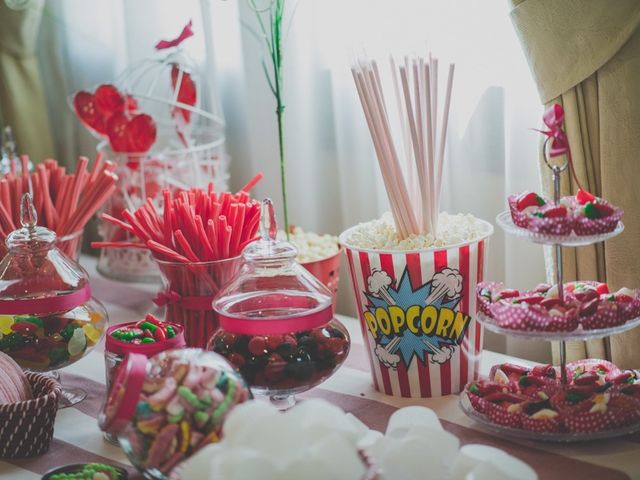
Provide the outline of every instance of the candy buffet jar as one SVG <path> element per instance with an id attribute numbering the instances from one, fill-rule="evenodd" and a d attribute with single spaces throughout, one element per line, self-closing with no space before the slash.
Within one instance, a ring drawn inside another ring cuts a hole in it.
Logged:
<path id="1" fill-rule="evenodd" d="M 36 225 L 37 219 L 29 194 L 25 194 L 21 207 L 22 227 L 8 235 L 6 242 L 8 253 L 0 263 L 0 350 L 12 357 L 22 368 L 35 371 L 49 371 L 63 367 L 75 362 L 88 353 L 101 340 L 107 324 L 107 313 L 101 303 L 91 297 L 91 290 L 88 275 L 82 267 L 62 253 L 56 246 L 56 234 L 50 230 Z"/>
<path id="2" fill-rule="evenodd" d="M 218 442 L 223 421 L 234 406 L 247 400 L 251 395 L 243 379 L 224 358 L 212 352 L 189 348 L 162 352 L 148 359 L 145 355 L 133 353 L 128 355 L 118 370 L 111 389 L 98 419 L 101 430 L 116 436 L 122 448 L 133 465 L 148 478 L 163 480 L 176 465 L 207 444 Z"/>
<path id="3" fill-rule="evenodd" d="M 306 391 L 329 378 L 346 359 L 350 346 L 349 336 L 344 326 L 333 317 L 332 294 L 323 284 L 295 261 L 297 250 L 291 243 L 277 240 L 273 207 L 269 199 L 262 205 L 261 239 L 248 245 L 243 252 L 244 265 L 236 276 L 220 293 L 213 304 L 221 327 L 209 341 L 208 348 L 224 356 L 240 371 L 251 387 L 253 394 L 268 396 L 279 408 L 286 409 L 295 403 L 294 395 Z"/>

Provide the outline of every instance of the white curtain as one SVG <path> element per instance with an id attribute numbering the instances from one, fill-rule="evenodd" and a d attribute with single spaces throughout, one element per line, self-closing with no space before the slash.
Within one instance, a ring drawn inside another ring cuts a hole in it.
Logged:
<path id="1" fill-rule="evenodd" d="M 526 189 L 539 190 L 536 164 L 538 135 L 530 129 L 538 126 L 542 111 L 530 74 L 509 19 L 507 2 L 482 2 L 471 0 L 299 0 L 292 27 L 285 40 L 284 65 L 287 169 L 290 221 L 306 229 L 337 234 L 350 225 L 377 217 L 387 206 L 373 150 L 349 70 L 352 59 L 361 53 L 380 58 L 385 66 L 387 56 L 432 52 L 444 62 L 455 61 L 456 73 L 449 130 L 443 209 L 452 212 L 468 212 L 491 221 L 506 207 L 506 195 Z M 242 24 L 254 24 L 254 15 L 244 0 L 91 0 L 49 0 L 46 5 L 40 51 L 59 155 L 67 159 L 92 152 L 96 145 L 71 114 L 65 100 L 70 93 L 114 79 L 127 64 L 150 55 L 156 40 L 175 37 L 187 20 L 193 19 L 196 36 L 184 44 L 193 58 L 207 70 L 211 90 L 221 102 L 227 125 L 227 150 L 231 156 L 231 188 L 238 187 L 259 169 L 267 175 L 255 193 L 280 200 L 274 100 L 264 79 L 260 63 L 263 47 Z M 506 237 L 498 228 L 491 242 L 489 277 L 520 288 L 529 288 L 545 279 L 542 248 Z M 486 347 L 539 360 L 550 358 L 547 343 L 519 342 L 489 335 Z M 341 311 L 354 314 L 347 272 L 343 269 L 340 304 Z M 292 8 L 296 0 L 287 0 Z"/>

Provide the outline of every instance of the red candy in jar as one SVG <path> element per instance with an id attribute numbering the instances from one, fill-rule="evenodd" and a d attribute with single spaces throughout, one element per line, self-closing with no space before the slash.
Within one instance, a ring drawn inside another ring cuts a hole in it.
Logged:
<path id="1" fill-rule="evenodd" d="M 108 396 L 99 417 L 99 425 L 102 430 L 117 437 L 121 446 L 133 465 L 148 478 L 165 480 L 173 468 L 205 445 L 217 442 L 220 437 L 223 423 L 228 413 L 238 404 L 247 400 L 251 394 L 242 378 L 224 358 L 212 352 L 189 348 L 164 351 L 147 359 L 145 355 L 130 353 L 118 369 Z"/>
<path id="2" fill-rule="evenodd" d="M 267 395 L 281 407 L 288 407 L 294 402 L 293 395 L 308 390 L 329 378 L 346 359 L 350 346 L 349 336 L 344 326 L 334 318 L 331 292 L 317 279 L 295 261 L 297 251 L 292 244 L 276 240 L 275 235 L 276 229 L 271 200 L 265 200 L 262 206 L 261 239 L 249 244 L 243 252 L 244 266 L 214 300 L 214 308 L 219 318 L 220 328 L 209 341 L 208 348 L 226 357 L 246 379 L 254 394 Z"/>

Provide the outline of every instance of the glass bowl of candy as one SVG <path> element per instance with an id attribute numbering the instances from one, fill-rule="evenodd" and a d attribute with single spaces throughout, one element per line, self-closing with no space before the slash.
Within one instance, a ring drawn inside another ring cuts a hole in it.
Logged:
<path id="1" fill-rule="evenodd" d="M 54 371 L 77 361 L 89 352 L 102 338 L 108 322 L 107 312 L 101 303 L 92 297 L 88 274 L 80 265 L 63 254 L 56 246 L 57 238 L 55 233 L 43 227 L 37 226 L 37 218 L 30 194 L 25 193 L 21 206 L 21 219 L 22 227 L 10 233 L 6 241 L 8 252 L 0 262 L 0 350 L 10 356 L 24 369 L 42 372 Z M 63 389 L 63 405 L 67 406 L 81 400 L 87 393 Z"/>
<path id="2" fill-rule="evenodd" d="M 333 315 L 332 293 L 316 278 L 295 261 L 297 251 L 291 243 L 277 240 L 273 206 L 270 200 L 265 200 L 262 205 L 261 238 L 247 246 L 243 252 L 244 265 L 214 300 L 213 306 L 218 316 L 220 327 L 208 343 L 208 349 L 225 356 L 246 379 L 254 394 L 267 396 L 283 410 L 295 403 L 294 395 L 306 391 L 329 378 L 346 359 L 351 344 L 347 330 Z"/>
<path id="3" fill-rule="evenodd" d="M 165 480 L 174 467 L 208 444 L 217 442 L 221 435 L 222 425 L 230 411 L 237 405 L 250 398 L 251 394 L 243 379 L 225 359 L 215 353 L 193 348 L 185 348 L 165 351 L 151 357 L 131 352 L 118 369 L 110 391 L 98 419 L 101 430 L 116 436 L 123 450 L 133 465 L 147 478 Z"/>

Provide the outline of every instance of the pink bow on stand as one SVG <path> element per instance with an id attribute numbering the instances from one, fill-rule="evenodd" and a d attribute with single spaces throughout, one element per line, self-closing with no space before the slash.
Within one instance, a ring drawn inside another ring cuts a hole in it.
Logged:
<path id="1" fill-rule="evenodd" d="M 555 103 L 547 110 L 543 116 L 543 121 L 549 130 L 537 130 L 551 139 L 551 144 L 549 152 L 549 157 L 554 157 L 566 154 L 570 168 L 571 174 L 580 190 L 584 190 L 576 174 L 572 159 L 568 138 L 562 127 L 564 120 L 564 111 L 561 105 Z"/>

